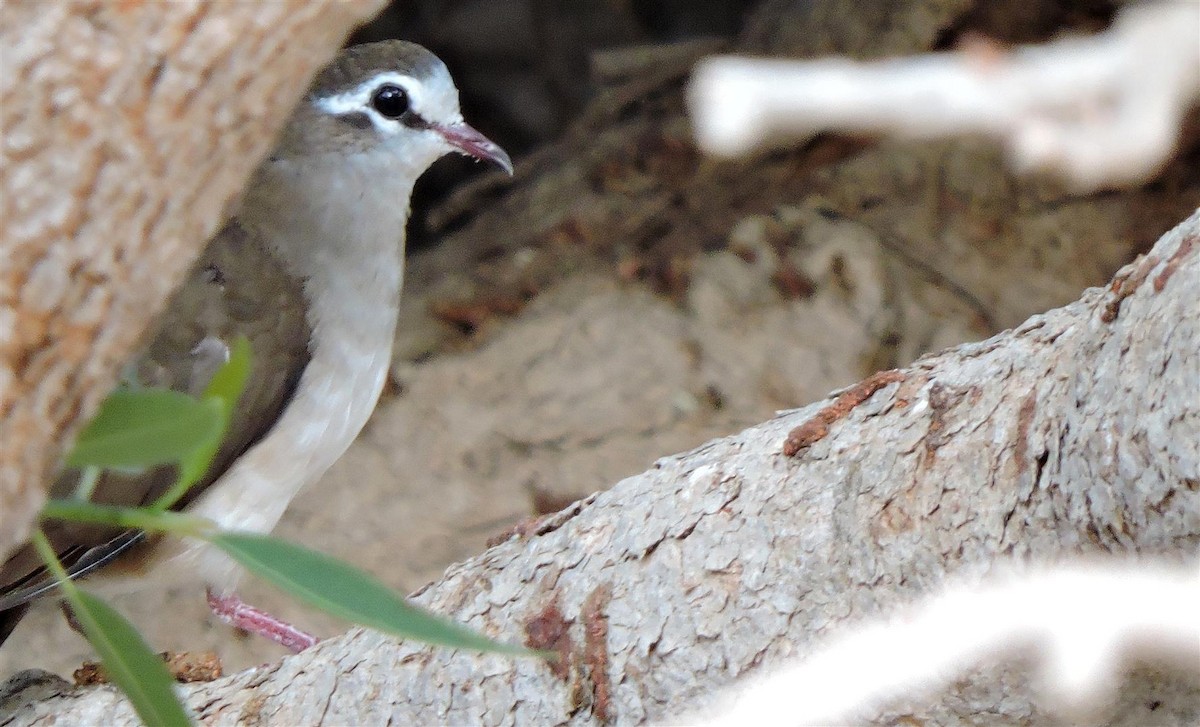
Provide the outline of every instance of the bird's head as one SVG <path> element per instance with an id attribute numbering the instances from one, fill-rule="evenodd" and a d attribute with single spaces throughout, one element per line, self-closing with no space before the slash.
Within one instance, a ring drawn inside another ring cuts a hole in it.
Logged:
<path id="1" fill-rule="evenodd" d="M 394 40 L 360 45 L 343 50 L 316 78 L 285 131 L 274 155 L 295 160 L 333 155 L 372 160 L 372 164 L 397 167 L 418 175 L 437 159 L 450 152 L 459 152 L 497 165 L 511 174 L 513 165 L 507 153 L 464 121 L 459 106 L 458 92 L 444 63 L 428 50 L 410 42 Z"/>

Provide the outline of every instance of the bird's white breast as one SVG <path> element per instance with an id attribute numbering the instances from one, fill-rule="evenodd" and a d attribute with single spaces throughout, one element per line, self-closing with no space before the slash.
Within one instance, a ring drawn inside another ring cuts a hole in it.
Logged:
<path id="1" fill-rule="evenodd" d="M 278 422 L 262 440 L 242 456 L 189 509 L 216 522 L 223 528 L 259 532 L 272 531 L 295 493 L 321 477 L 358 435 L 377 403 L 390 363 L 403 266 L 403 242 L 412 185 L 420 170 L 406 169 L 391 156 L 380 158 L 340 158 L 324 166 L 320 159 L 301 163 L 269 162 L 262 167 L 237 216 L 245 227 L 268 243 L 293 274 L 303 278 L 312 335 L 309 345 L 311 359 Z M 210 585 L 222 589 L 232 589 L 241 571 L 214 549 L 188 550 Z"/>

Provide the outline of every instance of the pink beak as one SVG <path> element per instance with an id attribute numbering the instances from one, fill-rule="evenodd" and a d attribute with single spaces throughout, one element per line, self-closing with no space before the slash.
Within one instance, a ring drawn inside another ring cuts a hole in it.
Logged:
<path id="1" fill-rule="evenodd" d="M 466 123 L 434 126 L 435 130 L 443 136 L 447 142 L 465 154 L 479 160 L 492 162 L 506 171 L 509 175 L 513 175 L 513 165 L 509 156 L 503 149 Z"/>

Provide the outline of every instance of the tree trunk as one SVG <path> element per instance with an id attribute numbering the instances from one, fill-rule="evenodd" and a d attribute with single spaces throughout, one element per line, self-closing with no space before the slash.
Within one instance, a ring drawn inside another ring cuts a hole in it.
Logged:
<path id="1" fill-rule="evenodd" d="M 362 724 L 638 722 L 691 712 L 734 677 L 810 651 L 815 638 L 936 589 L 950 577 L 982 574 L 1007 557 L 1042 561 L 1091 552 L 1190 557 L 1200 542 L 1200 405 L 1194 392 L 1200 365 L 1200 210 L 1102 288 L 981 343 L 959 346 L 850 387 L 825 400 L 655 464 L 654 468 L 544 520 L 526 538 L 514 538 L 459 566 L 417 596 L 418 602 L 502 638 L 560 652 L 564 666 L 425 648 L 357 630 L 282 661 L 188 690 L 188 702 L 205 723 Z M 965 678 L 932 703 L 886 711 L 887 719 L 915 723 L 1046 722 L 1023 672 L 989 667 Z M 46 682 L 51 699 L 16 709 L 8 724 L 131 723 L 133 714 L 113 688 L 76 690 Z M 1144 669 L 1124 686 L 1117 723 L 1196 719 L 1200 694 L 1194 683 Z"/>
<path id="2" fill-rule="evenodd" d="M 123 4 L 44 0 L 6 3 L 0 10 L 0 123 L 5 129 L 0 184 L 4 200 L 0 279 L 0 543 L 0 557 L 25 538 L 59 455 L 111 387 L 119 368 L 209 236 L 313 74 L 355 25 L 383 5 L 383 0 L 208 4 L 154 3 Z"/>

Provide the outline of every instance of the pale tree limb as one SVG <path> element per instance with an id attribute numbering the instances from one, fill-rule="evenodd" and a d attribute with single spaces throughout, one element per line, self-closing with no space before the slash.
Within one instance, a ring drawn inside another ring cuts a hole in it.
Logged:
<path id="1" fill-rule="evenodd" d="M 1180 567 L 1165 567 L 1162 563 L 1093 561 L 1062 565 L 1028 574 L 1010 573 L 996 583 L 960 585 L 942 592 L 929 601 L 886 620 L 846 630 L 802 662 L 735 689 L 733 699 L 715 715 L 694 714 L 681 721 L 709 726 L 850 724 L 863 721 L 889 700 L 933 695 L 986 660 L 1031 651 L 1041 663 L 1038 687 L 1048 711 L 1075 723 L 1099 723 L 1109 707 L 1126 669 L 1137 660 L 1173 661 L 1182 669 L 1200 670 L 1200 572 L 1195 561 Z"/>
<path id="2" fill-rule="evenodd" d="M 1174 148 L 1183 115 L 1200 95 L 1200 3 L 1169 1 L 1126 7 L 1111 30 L 1092 37 L 1070 38 L 1011 51 L 979 42 L 956 52 L 866 63 L 837 58 L 803 62 L 732 57 L 713 57 L 697 66 L 690 89 L 690 103 L 699 143 L 710 152 L 723 155 L 741 155 L 761 144 L 808 135 L 827 129 L 849 132 L 892 132 L 917 139 L 976 132 L 1002 140 L 1018 169 L 1050 168 L 1060 172 L 1080 190 L 1146 180 L 1161 166 Z"/>
<path id="3" fill-rule="evenodd" d="M 529 724 L 641 722 L 703 711 L 720 689 L 747 672 L 761 673 L 812 650 L 835 629 L 889 613 L 954 579 L 974 579 L 1011 560 L 1038 562 L 1102 553 L 1193 559 L 1200 541 L 1200 404 L 1194 394 L 1200 363 L 1200 215 L 1199 211 L 1117 275 L 1109 289 L 1089 289 L 1079 301 L 983 342 L 953 348 L 684 455 L 661 459 L 653 468 L 546 520 L 525 539 L 514 539 L 451 569 L 416 600 L 495 636 L 559 651 L 565 666 L 436 650 L 357 630 L 290 658 L 188 690 L 188 702 L 206 724 Z M 885 705 L 880 719 L 894 723 L 1035 723 L 1048 721 L 1020 667 L 988 665 L 930 699 Z M 133 717 L 119 694 L 108 688 L 81 690 L 42 684 L 50 700 L 9 699 L 5 724 L 130 723 Z M 1112 724 L 1193 723 L 1200 714 L 1200 686 L 1154 671 L 1125 683 Z M 782 454 L 784 439 L 800 442 L 795 457 Z"/>
<path id="4" fill-rule="evenodd" d="M 69 0 L 44 0 L 0 5 L 0 120 L 3 132 L 0 192 L 5 211 L 0 221 L 0 477 L 0 556 L 24 539 L 62 449 L 110 389 L 121 361 L 125 359 L 221 218 L 313 74 L 335 50 L 353 26 L 380 8 L 384 0 L 322 0 L 306 3 L 82 3 Z"/>

